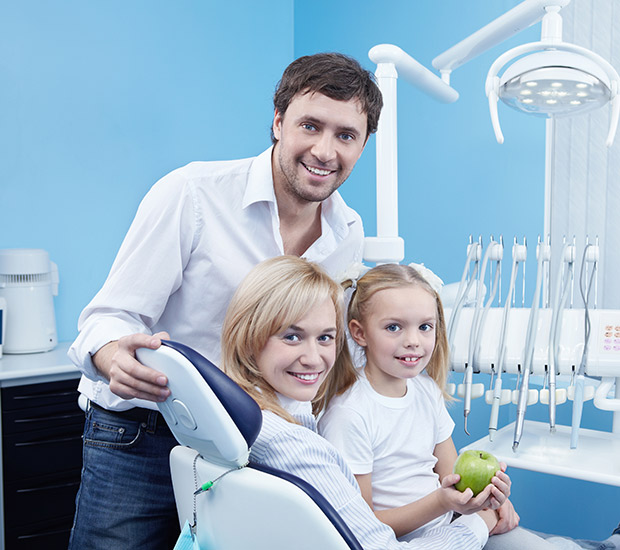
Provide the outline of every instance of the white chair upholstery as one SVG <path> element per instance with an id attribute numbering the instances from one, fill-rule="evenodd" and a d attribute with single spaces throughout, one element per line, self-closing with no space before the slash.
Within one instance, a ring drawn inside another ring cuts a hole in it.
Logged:
<path id="1" fill-rule="evenodd" d="M 139 361 L 164 373 L 168 377 L 171 396 L 158 406 L 180 445 L 173 449 L 170 458 L 172 477 L 180 524 L 196 522 L 196 534 L 201 548 L 205 550 L 361 550 L 361 546 L 339 516 L 326 500 L 308 484 L 292 475 L 258 465 L 248 464 L 249 450 L 262 426 L 262 413 L 254 400 L 216 367 L 198 353 L 178 343 L 166 342 L 157 350 L 139 349 L 138 356 Z M 194 494 L 204 484 L 212 480 L 213 486 L 209 490 Z"/>

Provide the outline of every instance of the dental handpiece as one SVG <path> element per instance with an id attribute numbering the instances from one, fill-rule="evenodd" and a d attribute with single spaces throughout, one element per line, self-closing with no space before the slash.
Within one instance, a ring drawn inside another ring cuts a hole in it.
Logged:
<path id="1" fill-rule="evenodd" d="M 491 406 L 491 412 L 489 426 L 489 440 L 492 441 L 497 430 L 498 422 L 499 410 L 501 402 L 502 384 L 501 376 L 500 378 L 499 375 L 496 379 L 494 388 L 493 399 Z"/>
<path id="2" fill-rule="evenodd" d="M 502 376 L 505 352 L 505 343 L 507 326 L 511 307 L 511 301 L 510 297 L 514 288 L 514 284 L 516 276 L 516 271 L 518 266 L 518 262 L 513 262 L 511 278 L 508 296 L 504 306 L 498 351 L 497 373 L 495 383 L 489 426 L 489 437 L 492 442 L 494 434 L 497 430 L 499 410 L 501 402 Z"/>
<path id="3" fill-rule="evenodd" d="M 546 260 L 544 251 L 544 244 L 539 240 L 537 248 L 537 273 L 533 300 L 529 318 L 524 352 L 523 371 L 521 384 L 517 406 L 517 416 L 515 424 L 515 429 L 513 445 L 513 452 L 516 452 L 519 445 L 523 431 L 525 416 L 529 395 L 529 378 L 533 362 L 539 305 L 543 275 L 543 267 Z"/>
<path id="4" fill-rule="evenodd" d="M 520 442 L 523 431 L 524 422 L 529 392 L 529 368 L 525 368 L 523 373 L 522 382 L 519 393 L 519 397 L 517 407 L 517 415 L 515 425 L 514 439 L 512 448 L 513 452 L 516 452 Z"/>
<path id="5" fill-rule="evenodd" d="M 555 434 L 556 428 L 556 412 L 557 408 L 556 395 L 556 385 L 558 363 L 559 341 L 559 332 L 562 322 L 562 313 L 568 293 L 568 279 L 569 273 L 567 270 L 567 276 L 561 296 L 556 303 L 557 307 L 552 318 L 549 365 L 549 416 L 550 432 Z"/>
<path id="6" fill-rule="evenodd" d="M 559 332 L 559 327 L 561 326 L 562 312 L 568 292 L 568 283 L 571 273 L 571 256 L 575 251 L 570 249 L 568 244 L 565 241 L 560 255 L 562 262 L 558 270 L 554 295 L 552 302 L 552 320 L 550 329 L 549 350 L 549 367 L 548 371 L 549 383 L 549 415 L 550 433 L 556 432 L 556 411 L 557 407 L 556 394 L 556 382 L 558 362 Z M 563 278 L 562 274 L 565 264 L 567 264 L 566 272 Z"/>
<path id="7" fill-rule="evenodd" d="M 506 333 L 518 269 L 519 263 L 525 261 L 527 254 L 526 246 L 518 244 L 516 238 L 512 250 L 512 256 L 513 260 L 509 287 L 502 318 L 502 325 L 500 331 L 500 339 L 498 348 L 497 375 L 495 382 L 493 398 L 489 423 L 489 438 L 492 442 L 498 425 L 499 408 L 501 404 L 502 384 L 502 375 L 506 350 Z"/>
<path id="8" fill-rule="evenodd" d="M 464 375 L 464 430 L 467 435 L 470 435 L 467 428 L 467 421 L 471 408 L 471 400 L 473 377 L 473 349 L 477 327 L 477 322 L 479 314 L 482 285 L 482 281 L 478 279 L 476 293 L 476 308 L 472 323 L 469 342 L 468 360 L 465 366 Z M 466 296 L 470 288 L 475 281 L 476 276 L 479 272 L 482 247 L 480 239 L 478 243 L 473 243 L 470 250 L 473 250 L 472 257 L 474 263 L 474 267 L 471 278 L 467 286 L 465 293 Z M 483 265 L 486 265 L 486 256 Z"/>
<path id="9" fill-rule="evenodd" d="M 549 371 L 549 414 L 550 432 L 555 434 L 556 428 L 556 410 L 557 406 L 556 399 L 556 377 L 555 368 L 552 364 Z"/>
<path id="10" fill-rule="evenodd" d="M 575 389 L 572 414 L 570 448 L 573 449 L 577 448 L 583 405 L 584 380 L 585 376 L 581 373 L 577 375 L 575 383 Z"/>
<path id="11" fill-rule="evenodd" d="M 467 364 L 465 368 L 464 379 L 464 430 L 467 435 L 470 435 L 467 429 L 467 421 L 469 414 L 471 410 L 471 395 L 472 391 L 473 371 L 473 365 Z"/>

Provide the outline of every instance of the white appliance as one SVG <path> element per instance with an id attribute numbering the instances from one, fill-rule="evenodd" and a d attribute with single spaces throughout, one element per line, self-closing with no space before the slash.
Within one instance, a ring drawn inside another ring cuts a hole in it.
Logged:
<path id="1" fill-rule="evenodd" d="M 9 354 L 20 354 L 51 351 L 57 344 L 57 338 L 53 299 L 58 293 L 58 270 L 56 264 L 50 261 L 49 255 L 45 250 L 35 249 L 1 249 L 0 254 L 0 296 L 6 300 L 5 323 L 5 336 L 3 352 Z"/>

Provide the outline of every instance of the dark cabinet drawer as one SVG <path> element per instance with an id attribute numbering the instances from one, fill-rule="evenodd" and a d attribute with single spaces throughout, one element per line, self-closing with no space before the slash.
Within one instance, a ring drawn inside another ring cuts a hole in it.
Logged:
<path id="1" fill-rule="evenodd" d="M 5 546 L 6 550 L 67 550 L 73 519 L 72 515 L 65 517 L 62 521 L 48 522 L 37 522 L 33 523 L 27 528 L 19 531 L 11 529 L 8 529 L 5 534 Z"/>
<path id="2" fill-rule="evenodd" d="M 79 488 L 82 457 L 82 437 L 84 422 L 84 413 L 78 406 L 77 380 L 63 381 L 2 388 L 2 461 L 4 488 L 5 550 L 65 550 L 68 544 L 75 506 L 75 497 Z"/>
<path id="3" fill-rule="evenodd" d="M 75 498 L 80 484 L 80 470 L 60 475 L 41 476 L 33 479 L 6 482 L 4 486 L 5 498 L 11 502 L 11 506 L 5 509 L 5 524 L 8 530 L 24 531 L 31 525 L 33 521 L 40 522 L 66 521 L 67 516 L 72 517 L 75 503 Z M 33 510 L 37 511 L 33 518 Z"/>
<path id="4" fill-rule="evenodd" d="M 10 480 L 34 477 L 81 468 L 82 438 L 83 430 L 69 427 L 61 427 L 3 436 L 3 462 L 4 480 Z"/>
<path id="5" fill-rule="evenodd" d="M 77 403 L 68 403 L 54 406 L 48 406 L 37 408 L 3 412 L 2 416 L 3 420 L 3 434 L 8 435 L 19 433 L 22 434 L 34 431 L 41 431 L 65 426 L 74 432 L 83 430 L 85 416 L 83 411 L 78 407 Z"/>
<path id="6" fill-rule="evenodd" d="M 52 382 L 2 388 L 2 412 L 30 408 L 37 408 L 44 407 L 48 405 L 58 405 L 64 403 L 73 403 L 77 408 L 77 401 L 79 394 L 77 390 L 78 380 L 66 380 L 64 381 Z"/>

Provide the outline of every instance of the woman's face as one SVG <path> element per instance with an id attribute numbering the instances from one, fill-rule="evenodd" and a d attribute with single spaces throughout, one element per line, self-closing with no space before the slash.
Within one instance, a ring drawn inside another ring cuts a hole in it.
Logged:
<path id="1" fill-rule="evenodd" d="M 275 391 L 287 397 L 300 401 L 311 401 L 316 395 L 320 386 L 325 379 L 336 358 L 337 345 L 336 312 L 333 302 L 328 298 L 322 303 L 312 307 L 303 317 L 280 333 L 271 336 L 256 359 L 257 365 L 262 375 Z"/>

